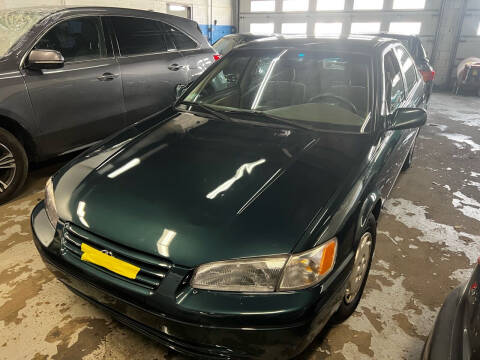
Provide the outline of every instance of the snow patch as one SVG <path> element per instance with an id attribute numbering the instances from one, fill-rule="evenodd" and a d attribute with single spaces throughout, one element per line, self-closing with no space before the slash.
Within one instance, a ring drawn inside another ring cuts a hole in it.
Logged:
<path id="1" fill-rule="evenodd" d="M 480 203 L 474 199 L 470 198 L 459 191 L 458 191 L 453 194 L 456 197 L 452 201 L 453 206 L 463 213 L 464 215 L 472 218 L 480 222 Z"/>
<path id="2" fill-rule="evenodd" d="M 450 252 L 457 253 L 462 253 L 470 260 L 471 264 L 476 263 L 480 252 L 480 236 L 470 234 L 463 232 L 457 232 L 455 228 L 449 225 L 438 223 L 427 217 L 427 207 L 415 205 L 412 201 L 399 198 L 387 200 L 385 204 L 385 212 L 395 217 L 397 221 L 402 223 L 409 228 L 417 229 L 423 233 L 418 238 L 418 240 L 445 246 Z M 459 237 L 464 237 L 473 241 L 467 244 Z"/>
<path id="3" fill-rule="evenodd" d="M 450 140 L 454 141 L 454 145 L 458 148 L 460 149 L 464 149 L 465 147 L 464 143 L 465 144 L 470 146 L 472 151 L 477 152 L 475 151 L 480 151 L 480 145 L 471 140 L 471 137 L 466 135 L 460 134 L 441 134 L 441 135 L 446 137 Z"/>

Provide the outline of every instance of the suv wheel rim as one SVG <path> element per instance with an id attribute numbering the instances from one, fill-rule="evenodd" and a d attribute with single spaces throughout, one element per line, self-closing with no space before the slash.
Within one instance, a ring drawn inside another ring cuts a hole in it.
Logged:
<path id="1" fill-rule="evenodd" d="M 14 179 L 16 171 L 16 164 L 15 159 L 11 150 L 5 145 L 0 143 L 0 194 L 7 190 L 12 183 Z"/>
<path id="2" fill-rule="evenodd" d="M 345 301 L 348 305 L 356 298 L 366 276 L 369 262 L 370 261 L 372 244 L 372 236 L 370 232 L 366 232 L 361 238 L 360 243 L 357 249 L 353 269 L 348 281 L 345 296 Z"/>

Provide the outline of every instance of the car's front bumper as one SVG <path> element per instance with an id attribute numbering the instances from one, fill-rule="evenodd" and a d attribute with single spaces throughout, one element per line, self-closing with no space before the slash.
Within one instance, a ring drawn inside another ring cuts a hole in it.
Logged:
<path id="1" fill-rule="evenodd" d="M 346 265 L 335 274 L 336 279 L 327 286 L 294 292 L 263 294 L 245 294 L 195 290 L 185 284 L 185 275 L 191 272 L 181 268 L 173 269 L 152 295 L 142 297 L 117 287 L 104 276 L 98 276 L 90 269 L 77 267 L 63 259 L 58 244 L 61 240 L 61 230 L 52 228 L 45 213 L 42 202 L 32 212 L 32 226 L 34 242 L 45 263 L 58 279 L 74 292 L 110 313 L 120 321 L 170 348 L 196 357 L 217 358 L 264 358 L 271 359 L 291 358 L 302 352 L 321 330 L 342 301 L 348 270 Z M 47 248 L 42 238 L 51 236 L 55 238 Z"/>

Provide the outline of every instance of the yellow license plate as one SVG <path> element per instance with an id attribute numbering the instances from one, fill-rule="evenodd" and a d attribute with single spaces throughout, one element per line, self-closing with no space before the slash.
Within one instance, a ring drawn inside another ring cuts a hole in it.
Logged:
<path id="1" fill-rule="evenodd" d="M 100 266 L 111 271 L 115 273 L 131 279 L 135 279 L 137 275 L 140 270 L 140 268 L 124 261 L 111 256 L 104 253 L 82 242 L 81 246 L 81 250 L 83 253 L 80 260 L 87 262 Z"/>

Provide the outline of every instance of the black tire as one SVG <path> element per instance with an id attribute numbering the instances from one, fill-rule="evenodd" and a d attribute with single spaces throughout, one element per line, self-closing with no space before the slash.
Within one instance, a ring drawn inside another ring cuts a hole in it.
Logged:
<path id="1" fill-rule="evenodd" d="M 346 291 L 339 308 L 329 321 L 333 324 L 338 324 L 344 321 L 350 317 L 356 309 L 362 296 L 368 277 L 374 253 L 376 241 L 376 220 L 371 212 L 364 226 L 360 230 L 357 235 L 356 244 L 360 246 L 361 241 L 367 234 L 371 234 L 371 242 L 369 259 L 366 264 L 366 271 L 358 291 L 354 297 L 347 300 L 347 296 L 348 291 Z M 357 247 L 356 254 L 360 248 Z"/>
<path id="2" fill-rule="evenodd" d="M 24 184 L 28 173 L 28 158 L 24 148 L 17 138 L 4 129 L 0 128 L 0 205 L 10 200 Z"/>
<path id="3" fill-rule="evenodd" d="M 413 162 L 413 156 L 416 144 L 416 137 L 414 141 L 414 142 L 406 158 L 401 170 L 404 171 L 408 170 L 411 166 Z"/>

